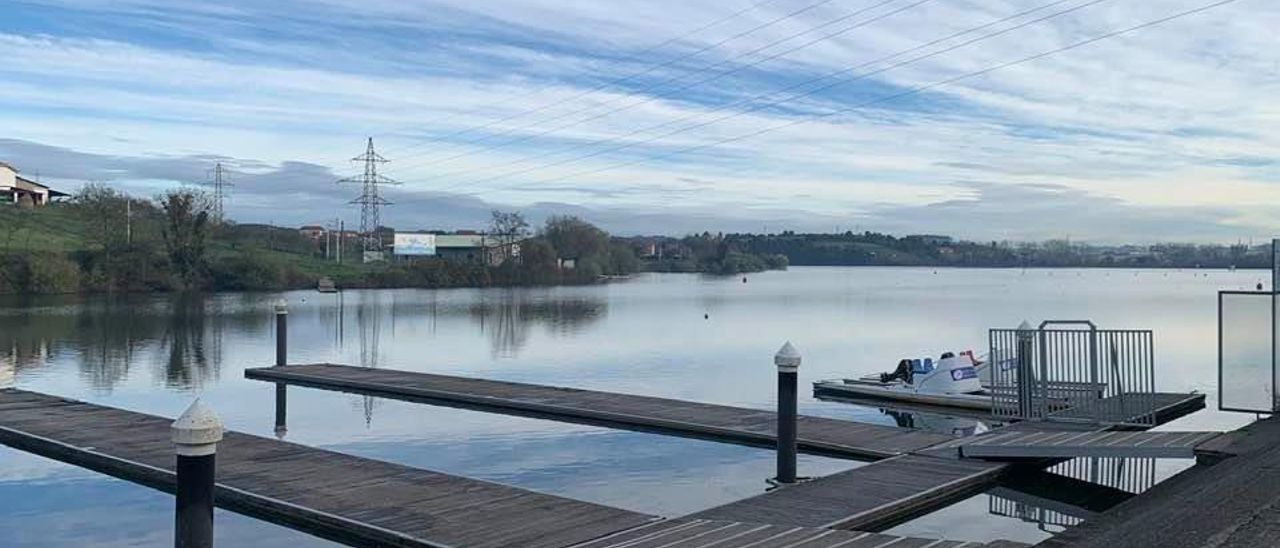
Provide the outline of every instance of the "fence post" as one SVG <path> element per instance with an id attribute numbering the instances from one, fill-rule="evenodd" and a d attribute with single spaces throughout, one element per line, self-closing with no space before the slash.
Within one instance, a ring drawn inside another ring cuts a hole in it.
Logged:
<path id="1" fill-rule="evenodd" d="M 801 354 L 788 340 L 774 356 L 777 373 L 778 406 L 777 417 L 777 482 L 783 484 L 795 483 L 797 479 L 797 445 L 798 369 L 801 362 Z"/>
<path id="2" fill-rule="evenodd" d="M 1034 381 L 1033 366 L 1034 341 L 1035 333 L 1034 328 L 1025 320 L 1017 327 L 1016 347 L 1017 387 L 1019 416 L 1025 420 L 1033 418 L 1033 385 Z"/>
<path id="3" fill-rule="evenodd" d="M 274 307 L 276 319 L 276 366 L 283 366 L 287 364 L 287 329 L 288 317 L 287 304 L 285 300 L 281 299 L 276 302 Z M 287 430 L 287 385 L 283 383 L 275 383 L 275 433 L 278 438 L 283 438 Z"/>
<path id="4" fill-rule="evenodd" d="M 222 425 L 218 417 L 197 398 L 192 404 L 171 426 L 171 438 L 175 445 L 176 467 L 175 548 L 213 548 L 213 516 L 216 448 L 223 435 Z"/>

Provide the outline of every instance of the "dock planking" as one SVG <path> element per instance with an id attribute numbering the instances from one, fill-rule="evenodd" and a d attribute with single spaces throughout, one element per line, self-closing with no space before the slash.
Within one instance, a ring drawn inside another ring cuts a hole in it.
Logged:
<path id="1" fill-rule="evenodd" d="M 244 376 L 252 379 L 418 402 L 659 433 L 771 448 L 775 445 L 776 414 L 771 411 L 616 393 L 433 374 L 329 364 L 306 364 L 247 369 Z M 950 440 L 950 436 L 899 428 L 802 415 L 798 420 L 800 451 L 830 456 L 866 460 L 882 459 L 918 450 Z"/>
<path id="2" fill-rule="evenodd" d="M 353 545 L 423 547 L 472 546 L 564 547 L 656 521 L 658 517 L 541 493 L 229 431 L 218 446 L 215 500 L 220 507 Z M 0 443 L 165 491 L 173 491 L 175 455 L 170 436 L 170 419 L 14 389 L 0 390 Z"/>
<path id="3" fill-rule="evenodd" d="M 690 518 L 749 522 L 756 521 L 805 527 L 818 527 L 874 531 L 886 528 L 916 516 L 975 494 L 995 482 L 1007 468 L 1005 464 L 921 455 L 901 455 L 814 480 L 783 487 L 763 494 L 692 514 Z"/>
<path id="4" fill-rule="evenodd" d="M 1275 546 L 1280 534 L 1280 492 L 1275 487 L 1280 481 L 1280 417 L 1273 416 L 1218 438 L 1205 445 L 1215 445 L 1214 450 L 1230 456 L 1213 464 L 1198 464 L 1157 484 L 1139 496 L 1134 497 L 1075 527 L 1070 528 L 1038 545 L 1047 548 L 1120 548 L 1158 546 L 1165 548 L 1186 548 L 1208 546 L 1223 548 Z"/>
<path id="5" fill-rule="evenodd" d="M 958 448 L 964 458 L 1003 459 L 1101 457 L 1126 458 L 1195 458 L 1199 446 L 1219 436 L 1222 432 L 1194 432 L 1172 431 L 1150 432 L 1136 431 L 1070 432 L 1019 432 L 1015 431 L 989 436 L 976 437 Z"/>
<path id="6" fill-rule="evenodd" d="M 645 525 L 571 548 L 831 548 L 975 548 L 990 547 L 1013 548 L 1027 545 L 1002 541 L 997 545 L 978 542 L 902 537 L 875 533 L 723 521 L 698 519 L 676 519 Z"/>

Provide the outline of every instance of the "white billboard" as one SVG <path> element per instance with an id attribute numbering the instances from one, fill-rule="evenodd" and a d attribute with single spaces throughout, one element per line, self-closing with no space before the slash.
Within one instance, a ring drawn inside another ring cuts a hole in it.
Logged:
<path id="1" fill-rule="evenodd" d="M 393 247 L 395 256 L 432 256 L 436 255 L 436 243 L 434 234 L 396 233 L 394 237 Z"/>

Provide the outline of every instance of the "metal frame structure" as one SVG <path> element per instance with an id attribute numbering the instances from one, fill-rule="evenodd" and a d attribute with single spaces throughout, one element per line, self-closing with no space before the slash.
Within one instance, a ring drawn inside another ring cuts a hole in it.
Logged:
<path id="1" fill-rule="evenodd" d="M 1151 330 L 1105 330 L 1086 320 L 1050 320 L 1041 323 L 1039 328 L 991 329 L 990 336 L 992 412 L 997 418 L 1143 426 L 1155 426 L 1154 342 Z"/>
<path id="2" fill-rule="evenodd" d="M 1277 316 L 1277 304 L 1280 300 L 1280 291 L 1244 291 L 1224 290 L 1218 292 L 1218 379 L 1218 408 L 1222 411 L 1256 413 L 1272 413 L 1279 410 L 1277 395 L 1277 342 L 1280 325 Z M 1226 332 L 1224 328 L 1224 299 L 1229 296 L 1261 297 L 1270 299 L 1270 327 L 1268 334 L 1270 341 L 1270 397 L 1271 403 L 1269 408 L 1232 407 L 1226 404 L 1224 378 L 1225 358 L 1226 352 L 1224 341 Z"/>

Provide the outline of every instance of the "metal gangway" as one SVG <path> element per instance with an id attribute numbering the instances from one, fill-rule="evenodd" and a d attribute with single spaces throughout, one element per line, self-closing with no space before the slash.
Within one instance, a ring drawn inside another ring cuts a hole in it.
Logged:
<path id="1" fill-rule="evenodd" d="M 1026 323 L 1015 329 L 990 329 L 990 380 L 986 382 L 992 395 L 994 416 L 999 419 L 1059 421 L 1121 426 L 1150 427 L 1156 424 L 1161 402 L 1155 387 L 1153 333 L 1149 330 L 1099 329 L 1093 322 L 1086 320 L 1047 320 L 1035 328 Z"/>

